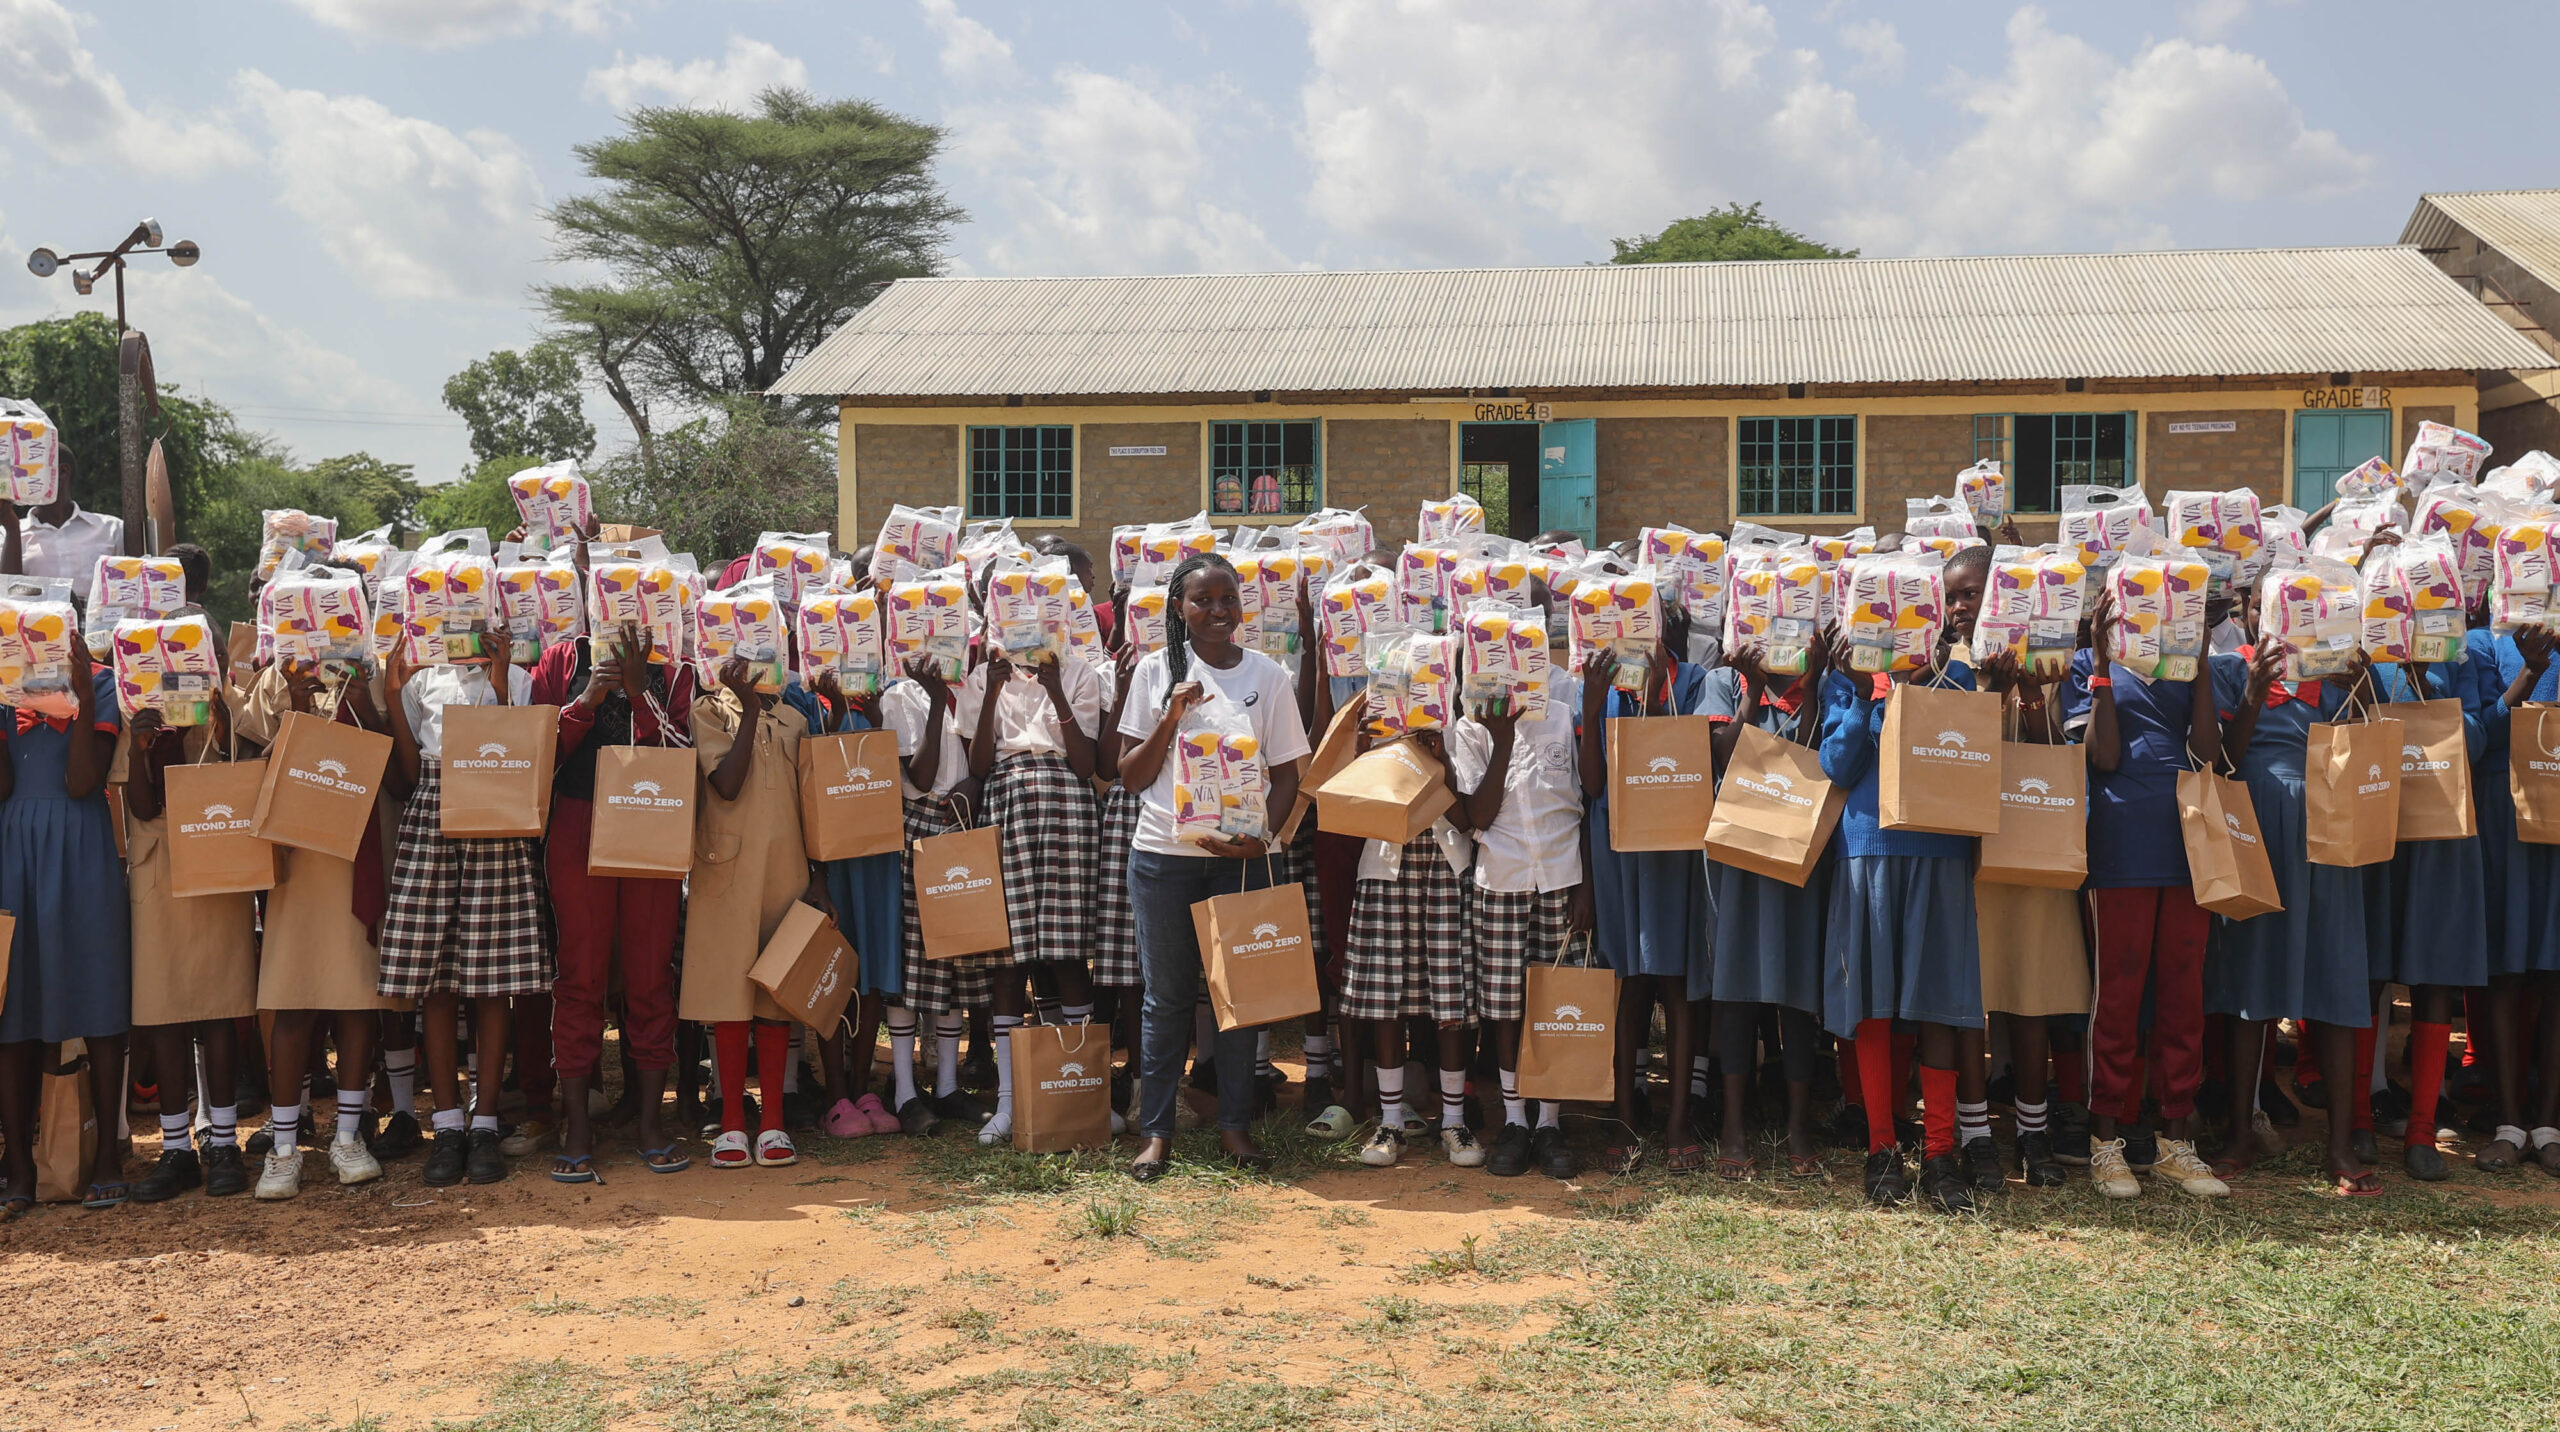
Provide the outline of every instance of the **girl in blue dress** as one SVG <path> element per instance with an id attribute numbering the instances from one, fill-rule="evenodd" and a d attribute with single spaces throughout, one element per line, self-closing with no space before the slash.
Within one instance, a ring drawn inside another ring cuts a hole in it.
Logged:
<path id="1" fill-rule="evenodd" d="M 2362 709 L 2358 689 L 2368 673 L 2361 656 L 2353 670 L 2323 681 L 2280 682 L 2284 644 L 2261 638 L 2246 664 L 2218 659 L 2212 666 L 2216 703 L 2223 718 L 2223 760 L 2248 787 L 2283 909 L 2238 921 L 2217 918 L 2218 957 L 2208 963 L 2206 1009 L 2231 1017 L 2232 1069 L 2255 1067 L 2266 1022 L 2286 1017 L 2314 1022 L 2320 1066 L 2334 1091 L 2352 1087 L 2356 1032 L 2372 1023 L 2362 870 L 2310 863 L 2307 844 L 2305 771 L 2310 727 Z M 2355 1155 L 2351 1140 L 2352 1121 L 2333 1105 L 2327 1162 L 2339 1193 L 2378 1194 L 2379 1178 Z M 2233 1134 L 2214 1170 L 2227 1180 L 2269 1152 L 2259 1146 L 2249 1115 L 2254 1095 L 2234 1092 Z"/>
<path id="2" fill-rule="evenodd" d="M 104 788 L 121 731 L 111 672 L 95 665 L 77 630 L 70 634 L 70 689 L 76 709 L 65 718 L 0 707 L 0 738 L 8 752 L 0 767 L 0 908 L 16 916 L 4 1005 L 0 1003 L 0 1127 L 5 1129 L 6 1185 L 0 1196 L 0 1216 L 15 1218 L 33 1205 L 36 1183 L 34 1144 L 46 1046 L 74 1039 L 85 1041 L 93 1103 L 105 1128 L 120 1110 L 131 1009 L 129 906 Z M 82 1176 L 85 1207 L 102 1208 L 122 1204 L 130 1193 L 123 1176 L 124 1139 L 101 1137 Z"/>
<path id="3" fill-rule="evenodd" d="M 820 1127 L 831 1136 L 842 1138 L 901 1132 L 900 1120 L 868 1085 L 873 1071 L 877 1033 L 887 1002 L 904 994 L 900 936 L 902 855 L 895 850 L 877 855 L 825 862 L 820 866 L 835 920 L 859 957 L 858 994 L 850 1040 L 844 1022 L 825 1034 L 820 1048 L 828 1105 Z M 832 733 L 880 729 L 880 695 L 848 696 L 832 669 L 819 672 L 811 688 L 823 706 L 822 731 Z M 857 555 L 855 570 L 866 570 L 866 563 Z"/>
<path id="4" fill-rule="evenodd" d="M 2523 843 L 2518 837 L 2509 766 L 2512 759 L 2547 760 L 2560 744 L 2560 712 L 2535 708 L 2560 699 L 2560 673 L 2553 670 L 2554 635 L 2538 628 L 2501 636 L 2476 628 L 2465 638 L 2483 695 L 2484 743 L 2473 784 L 2484 870 L 2491 1062 L 2498 1109 L 2495 1137 L 2474 1156 L 2477 1166 L 2490 1171 L 2511 1171 L 2528 1153 L 2547 1171 L 2560 1175 L 2560 1082 L 2546 1079 L 2528 1131 L 2523 1091 L 2525 1072 L 2539 1056 L 2546 1069 L 2560 1049 L 2560 846 Z M 2533 1032 L 2525 1029 L 2521 1010 L 2538 993 L 2541 1015 Z"/>
<path id="5" fill-rule="evenodd" d="M 2369 930 L 2373 993 L 2386 983 L 2405 984 L 2411 991 L 2414 1018 L 2408 1045 L 2412 1098 L 2402 1160 L 2409 1177 L 2433 1183 L 2450 1175 L 2436 1143 L 2437 1113 L 2454 1008 L 2460 991 L 2487 983 L 2488 964 L 2483 851 L 2475 820 L 2475 835 L 2459 840 L 2403 841 L 2388 864 L 2364 867 L 2368 888 L 2379 887 L 2386 901 L 2387 921 Z M 2374 667 L 2376 690 L 2384 702 L 2459 701 L 2467 766 L 2485 747 L 2482 686 L 2466 645 L 2463 661 Z"/>

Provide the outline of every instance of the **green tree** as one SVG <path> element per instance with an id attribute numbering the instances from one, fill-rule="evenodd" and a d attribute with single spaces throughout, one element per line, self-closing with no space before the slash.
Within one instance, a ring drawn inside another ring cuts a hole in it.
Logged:
<path id="1" fill-rule="evenodd" d="M 615 452 L 591 474 L 599 510 L 612 520 L 661 529 L 671 550 L 692 551 L 715 575 L 718 564 L 748 549 L 760 532 L 816 530 L 832 527 L 836 511 L 836 464 L 833 440 L 825 430 L 777 424 L 760 401 L 742 397 L 725 401 L 715 413 L 658 435 L 655 462 L 644 458 L 636 447 Z"/>
<path id="2" fill-rule="evenodd" d="M 207 547 L 216 574 L 208 610 L 225 621 L 249 619 L 248 579 L 260 548 L 264 511 L 291 508 L 336 519 L 343 536 L 394 523 L 396 511 L 379 503 L 415 503 L 414 483 L 407 494 L 373 476 L 381 473 L 404 474 L 408 469 L 359 454 L 298 468 L 282 445 L 262 436 L 250 439 L 245 454 L 218 471 L 219 489 L 197 524 L 182 535 Z"/>
<path id="3" fill-rule="evenodd" d="M 520 525 L 520 515 L 505 481 L 509 476 L 540 464 L 540 458 L 526 455 L 500 455 L 485 460 L 466 479 L 428 490 L 418 512 L 421 533 L 429 535 L 476 527 L 485 528 L 495 542 Z"/>
<path id="4" fill-rule="evenodd" d="M 69 495 L 89 510 L 123 515 L 118 427 L 118 338 L 111 318 L 91 311 L 0 330 L 0 393 L 34 400 L 52 417 L 71 456 Z M 158 417 L 149 424 L 149 434 L 162 440 L 182 537 L 194 537 L 205 512 L 224 488 L 223 469 L 258 450 L 258 439 L 242 431 L 231 414 L 217 404 L 181 396 L 173 384 L 162 384 Z"/>
<path id="5" fill-rule="evenodd" d="M 403 541 L 420 526 L 418 512 L 426 492 L 414 478 L 412 465 L 386 462 L 361 451 L 352 454 L 324 459 L 310 466 L 310 475 L 334 489 L 343 489 L 345 502 L 371 510 L 377 517 L 354 531 L 389 525 L 393 541 Z"/>
<path id="6" fill-rule="evenodd" d="M 551 285 L 538 291 L 555 331 L 592 364 L 648 453 L 652 402 L 700 410 L 736 394 L 764 392 L 796 360 L 893 280 L 937 272 L 949 228 L 964 218 L 931 173 L 945 133 L 863 101 L 822 101 L 800 90 L 764 91 L 750 115 L 715 109 L 641 108 L 625 117 L 623 133 L 576 148 L 587 174 L 601 187 L 550 210 L 556 260 L 604 269 L 604 283 Z M 811 423 L 833 415 L 832 405 L 808 404 L 792 416 Z"/>
<path id="7" fill-rule="evenodd" d="M 443 403 L 469 423 L 475 467 L 501 457 L 531 457 L 543 462 L 588 458 L 596 444 L 596 431 L 584 417 L 576 352 L 564 342 L 553 340 L 535 344 L 523 353 L 499 349 L 446 380 Z"/>
<path id="8" fill-rule="evenodd" d="M 1676 221 L 1657 234 L 1611 240 L 1615 251 L 1611 261 L 1618 264 L 1858 257 L 1858 250 L 1833 248 L 1765 219 L 1760 201 L 1746 205 L 1737 201 L 1703 215 Z"/>

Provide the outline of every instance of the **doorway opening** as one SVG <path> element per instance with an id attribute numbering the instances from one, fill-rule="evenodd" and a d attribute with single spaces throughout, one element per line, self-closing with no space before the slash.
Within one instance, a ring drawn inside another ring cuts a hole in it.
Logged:
<path id="1" fill-rule="evenodd" d="M 1462 423 L 1459 491 L 1477 499 L 1485 507 L 1488 530 L 1524 541 L 1538 534 L 1540 513 L 1539 494 L 1540 427 L 1535 423 Z"/>

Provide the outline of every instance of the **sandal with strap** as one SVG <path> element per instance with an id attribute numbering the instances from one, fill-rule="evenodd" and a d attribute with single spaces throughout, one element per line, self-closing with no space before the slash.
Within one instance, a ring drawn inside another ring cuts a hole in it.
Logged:
<path id="1" fill-rule="evenodd" d="M 1759 1167 L 1756 1157 L 1749 1156 L 1734 1158 L 1719 1154 L 1716 1160 L 1716 1171 L 1719 1177 L 1728 1181 L 1750 1181 L 1758 1177 Z M 1677 1166 L 1678 1150 L 1673 1152 L 1675 1171 Z"/>
<path id="2" fill-rule="evenodd" d="M 2383 1190 L 2382 1181 L 2379 1174 L 2371 1170 L 2352 1175 L 2340 1172 L 2331 1172 L 2332 1189 L 2340 1196 L 2351 1197 L 2369 1197 L 2382 1195 Z"/>
<path id="3" fill-rule="evenodd" d="M 1825 1179 L 1829 1178 L 1827 1166 L 1819 1155 L 1799 1155 L 1791 1153 L 1786 1156 L 1790 1176 L 1802 1179 Z"/>
<path id="4" fill-rule="evenodd" d="M 25 1215 L 35 1207 L 36 1201 L 31 1195 L 11 1195 L 0 1199 L 0 1221 L 13 1221 Z"/>
<path id="5" fill-rule="evenodd" d="M 792 1166 L 798 1161 L 797 1150 L 786 1131 L 777 1129 L 763 1131 L 756 1138 L 754 1148 L 754 1161 L 758 1166 L 771 1168 Z"/>
<path id="6" fill-rule="evenodd" d="M 1643 1155 L 1643 1146 L 1640 1140 L 1631 1140 L 1625 1143 L 1613 1144 L 1604 1147 L 1601 1161 L 1603 1170 L 1611 1174 L 1622 1175 L 1632 1174 L 1640 1168 Z"/>
<path id="7" fill-rule="evenodd" d="M 81 1204 L 85 1209 L 100 1210 L 122 1206 L 130 1196 L 129 1186 L 122 1178 L 89 1184 Z"/>
<path id="8" fill-rule="evenodd" d="M 567 1184 L 604 1183 L 591 1155 L 570 1156 L 562 1154 L 556 1156 L 550 1174 L 552 1181 Z"/>
<path id="9" fill-rule="evenodd" d="M 680 1154 L 677 1143 L 671 1142 L 661 1147 L 637 1149 L 644 1169 L 657 1174 L 674 1174 L 690 1169 L 691 1157 Z"/>
<path id="10" fill-rule="evenodd" d="M 1708 1162 L 1704 1145 L 1696 1143 L 1669 1145 L 1666 1150 L 1666 1166 L 1670 1172 L 1677 1174 L 1693 1173 L 1703 1170 Z"/>
<path id="11" fill-rule="evenodd" d="M 721 1132 L 714 1141 L 711 1162 L 713 1169 L 745 1169 L 753 1166 L 754 1162 L 747 1136 L 743 1131 L 730 1130 Z"/>
<path id="12" fill-rule="evenodd" d="M 2520 1165 L 2530 1144 L 2530 1135 L 2521 1126 L 2497 1125 L 2493 1138 L 2474 1153 L 2475 1167 L 2486 1172 L 2500 1173 L 2513 1171 Z M 2512 1152 L 2501 1152 L 2502 1146 Z"/>

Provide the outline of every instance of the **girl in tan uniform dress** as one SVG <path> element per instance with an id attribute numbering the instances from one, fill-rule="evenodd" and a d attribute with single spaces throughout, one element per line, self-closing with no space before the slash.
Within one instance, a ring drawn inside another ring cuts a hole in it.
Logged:
<path id="1" fill-rule="evenodd" d="M 745 661 L 733 658 L 718 671 L 719 689 L 696 698 L 688 720 L 710 790 L 698 806 L 695 865 L 690 879 L 678 1017 L 713 1025 L 723 1112 L 711 1159 L 714 1168 L 777 1167 L 796 1163 L 796 1150 L 783 1125 L 782 1091 L 789 1049 L 788 1015 L 748 978 L 748 971 L 795 899 L 828 909 L 825 892 L 805 855 L 798 804 L 797 752 L 800 741 L 817 730 L 814 702 L 796 684 L 779 693 L 759 692 Z M 752 1029 L 762 1124 L 751 1145 L 745 1129 L 744 1088 Z"/>

